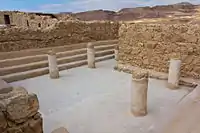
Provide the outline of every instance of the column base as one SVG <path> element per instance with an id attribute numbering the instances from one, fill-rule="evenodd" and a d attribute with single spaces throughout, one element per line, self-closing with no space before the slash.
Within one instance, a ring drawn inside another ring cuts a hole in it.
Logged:
<path id="1" fill-rule="evenodd" d="M 59 71 L 53 71 L 55 72 L 50 72 L 50 78 L 53 79 L 57 79 L 61 76 L 59 76 Z"/>
<path id="2" fill-rule="evenodd" d="M 147 111 L 148 110 L 141 111 L 137 111 L 131 110 L 131 112 L 135 117 L 139 117 L 146 116 L 148 114 Z"/>
<path id="3" fill-rule="evenodd" d="M 95 69 L 96 68 L 95 63 L 93 64 L 88 65 L 88 68 Z"/>
<path id="4" fill-rule="evenodd" d="M 172 89 L 170 90 L 175 90 L 179 89 L 179 85 L 176 85 L 171 83 L 167 83 L 167 88 Z"/>

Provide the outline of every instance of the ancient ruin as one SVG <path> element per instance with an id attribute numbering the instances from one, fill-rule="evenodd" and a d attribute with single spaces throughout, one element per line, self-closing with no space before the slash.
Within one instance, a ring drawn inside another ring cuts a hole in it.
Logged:
<path id="1" fill-rule="evenodd" d="M 54 15 L 53 14 L 37 13 L 26 13 L 17 11 L 11 12 L 13 11 L 2 11 L 4 12 L 0 12 L 0 24 L 4 25 L 13 26 L 31 28 L 42 28 L 49 27 L 49 26 L 58 22 L 58 18 Z"/>
<path id="2" fill-rule="evenodd" d="M 158 72 L 168 72 L 169 63 L 168 63 L 171 58 L 181 58 L 182 62 L 181 76 L 188 77 L 199 78 L 198 63 L 199 63 L 198 56 L 198 43 L 199 45 L 198 38 L 198 25 L 182 24 L 164 24 L 166 25 L 158 24 L 129 24 L 121 26 L 119 33 L 120 35 L 119 42 L 119 63 L 121 64 L 134 66 L 146 69 L 152 69 Z"/>
<path id="3" fill-rule="evenodd" d="M 16 11 L 0 11 L 0 133 L 134 133 L 199 133 L 198 123 L 200 119 L 198 111 L 200 110 L 199 106 L 200 52 L 199 6 L 190 4 L 186 2 L 167 6 L 161 6 L 138 8 L 123 9 L 117 12 L 105 11 L 103 10 L 78 13 L 59 13 L 55 14 L 47 13 L 28 13 Z M 85 20 L 97 20 L 102 21 L 82 21 Z M 127 22 L 130 18 L 136 18 Z M 104 15 L 98 17 L 99 13 Z"/>

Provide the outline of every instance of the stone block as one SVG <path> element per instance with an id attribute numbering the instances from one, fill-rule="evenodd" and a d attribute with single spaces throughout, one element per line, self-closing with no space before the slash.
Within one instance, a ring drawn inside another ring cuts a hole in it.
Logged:
<path id="1" fill-rule="evenodd" d="M 31 94 L 27 95 L 20 96 L 14 97 L 12 97 L 7 104 L 6 115 L 7 115 L 6 117 L 11 120 L 16 122 L 17 123 L 21 123 L 27 121 L 27 119 L 33 116 L 38 112 L 39 108 L 39 104 L 37 96 L 34 94 Z"/>
<path id="2" fill-rule="evenodd" d="M 28 94 L 27 90 L 25 88 L 21 87 L 10 87 L 0 88 L 0 133 L 43 133 L 43 124 L 41 114 L 38 112 L 39 108 L 39 104 L 37 96 L 34 94 Z"/>
<path id="3" fill-rule="evenodd" d="M 42 133 L 43 131 L 43 129 L 42 124 L 43 126 L 42 118 L 41 117 L 37 119 L 33 119 L 27 120 L 29 121 L 25 123 L 27 124 L 24 124 L 23 129 L 25 133 Z"/>
<path id="4" fill-rule="evenodd" d="M 22 87 L 7 87 L 5 88 L 1 88 L 0 91 L 0 100 L 5 100 L 10 98 L 14 96 L 17 97 L 15 96 L 28 95 L 28 93 L 26 89 Z"/>

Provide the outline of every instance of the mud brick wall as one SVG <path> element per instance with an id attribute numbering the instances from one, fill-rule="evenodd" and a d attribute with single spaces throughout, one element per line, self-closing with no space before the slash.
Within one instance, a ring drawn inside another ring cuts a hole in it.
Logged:
<path id="1" fill-rule="evenodd" d="M 28 94 L 28 93 L 25 89 L 21 87 L 18 87 L 14 88 L 10 87 L 8 88 L 1 88 L 0 91 L 0 133 L 43 133 L 43 124 L 41 116 L 39 112 L 38 113 L 39 106 L 38 99 L 36 95 L 34 94 Z"/>
<path id="2" fill-rule="evenodd" d="M 40 29 L 20 28 L 16 28 L 0 29 L 0 52 L 16 51 L 25 49 L 38 48 L 42 48 L 55 46 L 59 46 L 77 43 L 94 41 L 105 40 L 110 40 L 117 39 L 118 37 L 119 24 L 118 23 L 110 22 L 89 22 L 71 21 L 63 22 L 61 21 L 44 29 Z"/>
<path id="3" fill-rule="evenodd" d="M 182 61 L 181 76 L 186 77 L 200 78 L 200 29 L 199 25 L 181 24 L 124 24 L 120 27 L 119 34 L 119 64 L 130 65 L 146 69 L 152 69 L 159 72 L 168 72 L 169 62 L 171 58 L 180 58 Z"/>

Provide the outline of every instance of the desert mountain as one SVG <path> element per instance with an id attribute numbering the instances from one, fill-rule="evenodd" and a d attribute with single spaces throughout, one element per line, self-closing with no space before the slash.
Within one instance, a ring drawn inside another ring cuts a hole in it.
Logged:
<path id="1" fill-rule="evenodd" d="M 188 2 L 183 2 L 179 3 L 170 5 L 162 5 L 150 7 L 149 6 L 143 7 L 128 8 L 124 8 L 116 12 L 115 11 L 103 10 L 98 10 L 88 11 L 76 13 L 69 13 L 73 16 L 81 20 L 87 21 L 98 20 L 103 20 L 122 21 L 126 21 L 139 19 L 144 18 L 160 18 L 174 16 L 190 16 L 194 14 L 199 6 L 198 5 L 194 5 Z"/>

